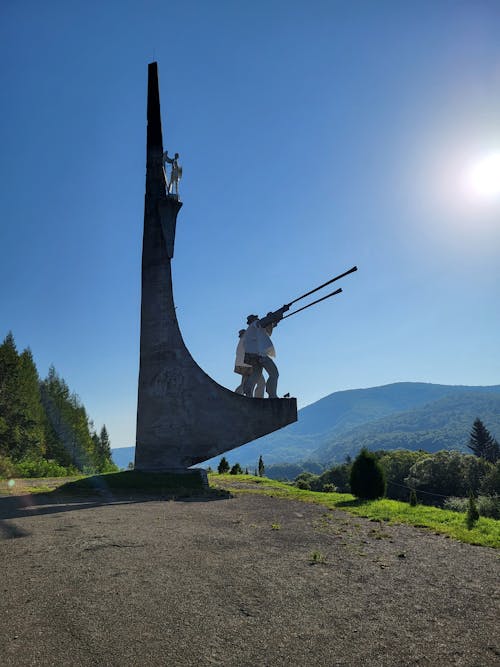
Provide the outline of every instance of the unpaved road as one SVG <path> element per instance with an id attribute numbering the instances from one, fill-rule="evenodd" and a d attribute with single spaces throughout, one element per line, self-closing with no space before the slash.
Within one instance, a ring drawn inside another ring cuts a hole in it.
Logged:
<path id="1" fill-rule="evenodd" d="M 194 501 L 66 499 L 54 495 L 0 498 L 1 615 L 0 636 L 0 663 L 4 666 L 190 666 L 305 665 L 358 667 L 450 666 L 485 667 L 500 664 L 499 628 L 498 551 L 462 544 L 448 538 L 405 526 L 389 526 L 301 502 L 244 494 L 232 498 Z"/>

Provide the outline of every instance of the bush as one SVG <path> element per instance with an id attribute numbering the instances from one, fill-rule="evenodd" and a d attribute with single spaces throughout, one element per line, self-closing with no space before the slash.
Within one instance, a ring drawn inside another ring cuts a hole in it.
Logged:
<path id="1" fill-rule="evenodd" d="M 239 475 L 243 473 L 242 469 L 239 463 L 235 463 L 232 467 L 230 471 L 230 474 L 233 475 Z"/>
<path id="2" fill-rule="evenodd" d="M 384 473 L 374 454 L 363 448 L 356 458 L 352 466 L 350 477 L 350 482 L 351 492 L 360 499 L 376 499 L 384 496 L 386 488 L 386 483 Z"/>
<path id="3" fill-rule="evenodd" d="M 413 507 L 417 506 L 418 502 L 417 495 L 415 489 L 412 489 L 410 493 L 409 500 L 410 507 L 411 506 Z"/>
<path id="4" fill-rule="evenodd" d="M 337 491 L 337 487 L 333 484 L 329 483 L 323 485 L 322 491 L 325 492 L 333 493 Z"/>
<path id="5" fill-rule="evenodd" d="M 467 498 L 451 496 L 446 499 L 443 504 L 443 509 L 452 511 L 465 513 L 467 510 L 468 502 Z"/>
<path id="6" fill-rule="evenodd" d="M 78 471 L 72 467 L 66 468 L 60 465 L 53 459 L 23 459 L 15 464 L 17 477 L 31 478 L 54 477 L 64 477 L 78 474 Z"/>
<path id="7" fill-rule="evenodd" d="M 0 479 L 5 478 L 10 478 L 16 476 L 16 472 L 15 465 L 9 457 L 0 455 Z"/>
<path id="8" fill-rule="evenodd" d="M 480 515 L 486 517 L 494 519 L 500 519 L 500 496 L 479 496 L 477 500 L 477 507 Z"/>

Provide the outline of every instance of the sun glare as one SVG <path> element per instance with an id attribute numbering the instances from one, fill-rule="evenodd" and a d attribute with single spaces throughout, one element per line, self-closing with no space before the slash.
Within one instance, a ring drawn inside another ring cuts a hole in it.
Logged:
<path id="1" fill-rule="evenodd" d="M 465 171 L 464 178 L 465 183 L 468 193 L 475 198 L 485 201 L 495 200 L 500 197 L 500 151 L 484 155 L 469 165 Z"/>

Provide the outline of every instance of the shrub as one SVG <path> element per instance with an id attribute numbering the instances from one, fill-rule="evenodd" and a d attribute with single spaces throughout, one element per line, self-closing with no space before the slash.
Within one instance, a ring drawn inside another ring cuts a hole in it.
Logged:
<path id="1" fill-rule="evenodd" d="M 479 518 L 479 514 L 474 496 L 471 490 L 469 497 L 467 509 L 466 522 L 467 527 L 469 530 L 473 528 Z"/>
<path id="2" fill-rule="evenodd" d="M 350 477 L 350 482 L 351 492 L 360 499 L 376 499 L 384 496 L 386 488 L 386 483 L 384 473 L 374 454 L 363 448 L 356 458 L 352 466 Z"/>
<path id="3" fill-rule="evenodd" d="M 78 472 L 75 468 L 71 466 L 68 468 L 62 466 L 52 459 L 28 459 L 26 458 L 16 463 L 16 474 L 20 477 L 31 478 L 54 477 L 63 477 L 78 474 Z"/>
<path id="4" fill-rule="evenodd" d="M 6 456 L 0 455 L 0 478 L 10 478 L 16 476 L 16 472 L 15 465 L 10 458 Z"/>
<path id="5" fill-rule="evenodd" d="M 303 490 L 311 490 L 311 486 L 309 482 L 303 479 L 300 479 L 295 482 L 296 487 Z"/>
<path id="6" fill-rule="evenodd" d="M 230 471 L 230 474 L 233 475 L 238 475 L 243 473 L 242 469 L 239 463 L 235 463 L 232 467 Z"/>
<path id="7" fill-rule="evenodd" d="M 477 507 L 480 515 L 486 517 L 494 519 L 500 519 L 500 496 L 479 496 L 477 500 Z"/>
<path id="8" fill-rule="evenodd" d="M 333 493 L 337 491 L 336 485 L 329 483 L 323 485 L 322 491 L 325 492 Z"/>
<path id="9" fill-rule="evenodd" d="M 218 467 L 218 473 L 221 474 L 228 473 L 230 469 L 229 463 L 228 463 L 227 459 L 223 456 L 220 461 Z"/>
<path id="10" fill-rule="evenodd" d="M 410 493 L 409 500 L 409 502 L 410 506 L 414 507 L 417 506 L 418 502 L 418 501 L 415 489 L 412 489 Z"/>
<path id="11" fill-rule="evenodd" d="M 465 513 L 467 510 L 468 502 L 467 498 L 451 496 L 451 497 L 446 498 L 443 504 L 443 508 L 448 510 Z"/>

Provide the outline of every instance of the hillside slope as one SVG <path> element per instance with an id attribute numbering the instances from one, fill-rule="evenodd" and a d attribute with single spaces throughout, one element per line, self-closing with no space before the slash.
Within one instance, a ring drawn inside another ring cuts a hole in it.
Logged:
<path id="1" fill-rule="evenodd" d="M 226 456 L 231 463 L 238 461 L 243 466 L 255 467 L 259 454 L 263 455 L 266 463 L 298 462 L 312 458 L 323 462 L 342 460 L 345 455 L 359 450 L 354 440 L 354 435 L 362 437 L 363 428 L 354 433 L 354 429 L 375 423 L 387 417 L 408 413 L 448 397 L 464 397 L 465 404 L 474 394 L 482 394 L 479 403 L 491 396 L 500 396 L 500 385 L 489 387 L 456 386 L 405 382 L 364 389 L 335 392 L 300 410 L 298 422 L 267 436 L 229 452 Z M 429 419 L 429 431 L 433 430 L 432 408 L 426 413 L 414 419 L 419 431 L 427 428 L 424 424 L 425 418 Z M 392 424 L 382 422 L 369 433 L 380 436 L 385 433 L 396 431 Z M 348 447 L 342 447 L 342 434 L 353 434 Z M 472 417 L 484 414 L 480 404 L 476 402 L 474 407 L 479 412 Z M 450 403 L 450 420 L 455 419 L 456 411 Z M 204 465 L 216 465 L 220 457 L 209 461 Z M 463 431 L 455 433 L 462 439 Z M 470 431 L 471 421 L 466 428 Z M 441 417 L 445 420 L 445 410 Z M 410 430 L 411 419 L 407 424 Z M 492 423 L 490 428 L 495 431 Z"/>
<path id="2" fill-rule="evenodd" d="M 500 393 L 482 393 L 475 390 L 449 395 L 418 408 L 393 415 L 364 424 L 346 432 L 332 435 L 331 439 L 312 453 L 313 458 L 325 464 L 342 461 L 346 455 L 354 455 L 362 446 L 372 449 L 390 449 L 403 448 L 413 450 L 422 449 L 432 452 L 444 449 L 455 449 L 468 452 L 467 444 L 472 424 L 475 418 L 479 416 L 493 435 L 500 438 Z"/>

